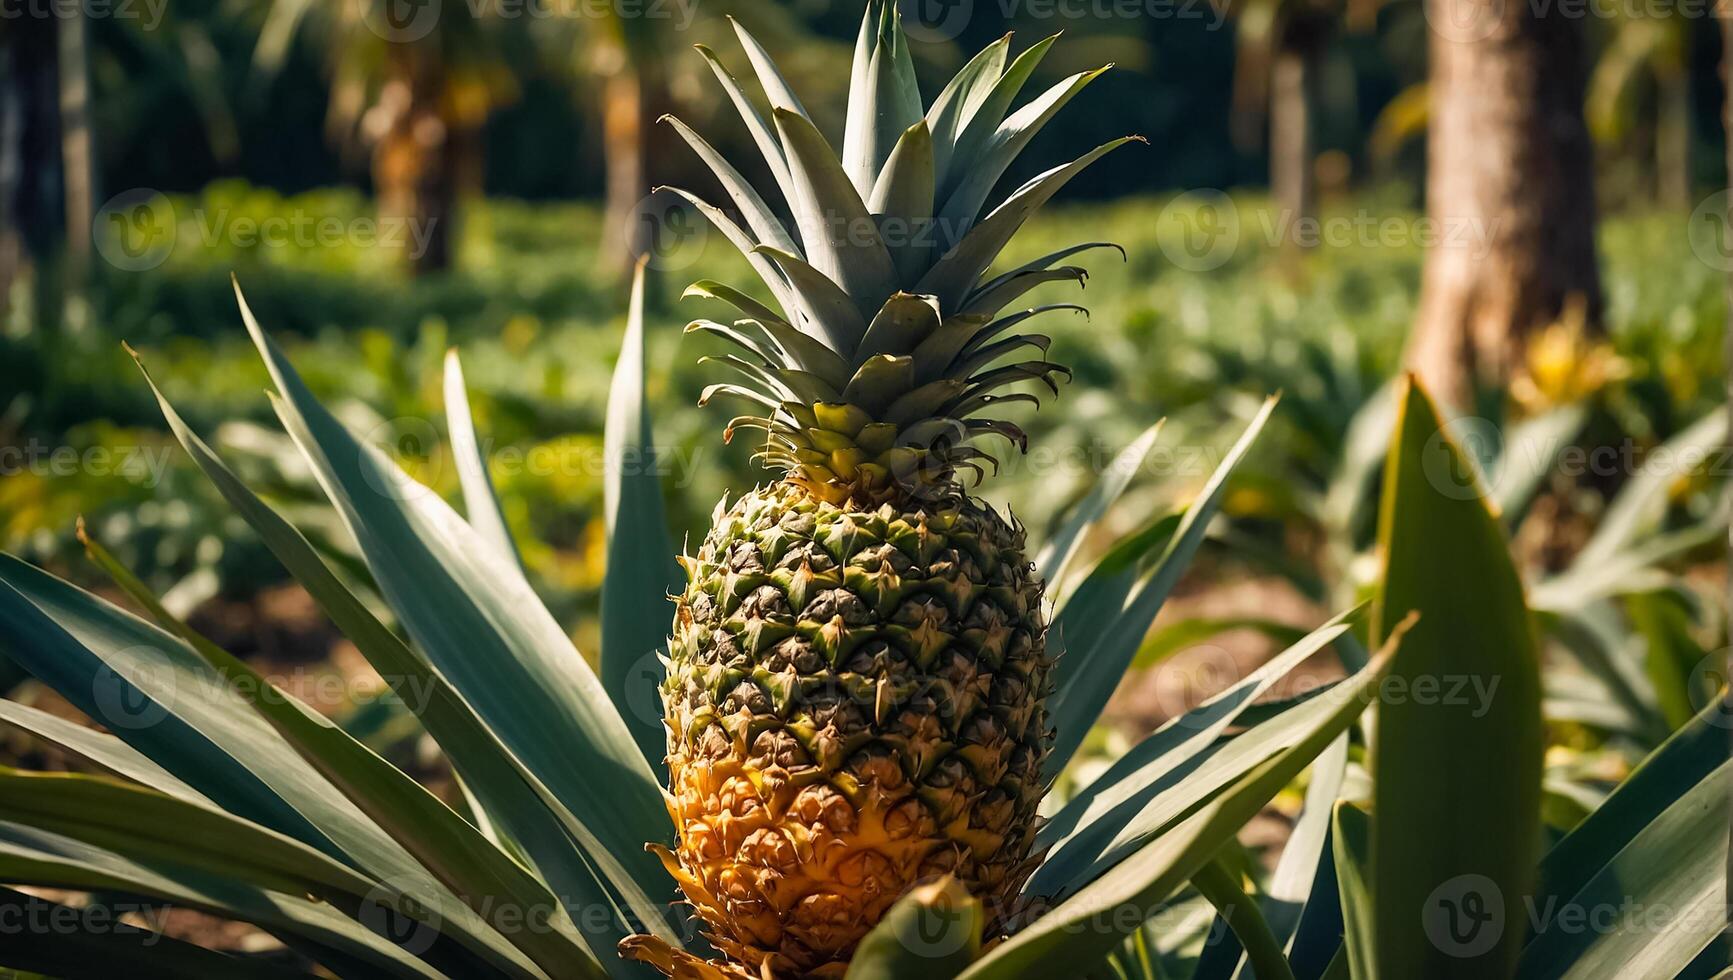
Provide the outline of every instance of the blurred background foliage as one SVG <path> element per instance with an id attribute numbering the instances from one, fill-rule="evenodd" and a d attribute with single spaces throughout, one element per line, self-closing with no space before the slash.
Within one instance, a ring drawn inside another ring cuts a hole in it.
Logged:
<path id="1" fill-rule="evenodd" d="M 836 0 L 450 1 L 427 34 L 395 37 L 368 0 L 172 0 L 133 15 L 0 21 L 0 288 L 0 547 L 86 583 L 76 520 L 220 643 L 285 663 L 344 663 L 345 652 L 277 566 L 178 452 L 121 342 L 131 343 L 190 422 L 360 580 L 350 541 L 315 508 L 312 478 L 270 422 L 265 378 L 234 309 L 230 275 L 321 397 L 443 493 L 457 491 L 439 410 L 442 356 L 458 346 L 506 515 L 536 583 L 565 623 L 593 623 L 603 569 L 601 421 L 627 298 L 620 275 L 633 253 L 651 252 L 650 387 L 676 539 L 696 540 L 718 498 L 763 479 L 744 446 L 721 443 L 722 415 L 695 408 L 708 343 L 680 327 L 710 310 L 678 295 L 695 278 L 746 282 L 744 262 L 694 215 L 668 211 L 654 185 L 712 186 L 656 117 L 673 110 L 738 160 L 757 158 L 692 46 L 724 37 L 734 15 L 770 44 L 826 132 L 839 130 L 856 6 Z M 1156 664 L 1184 644 L 1245 661 L 1267 648 L 1271 621 L 1307 627 L 1366 587 L 1376 451 L 1357 444 L 1402 362 L 1420 303 L 1428 99 L 1426 14 L 1416 0 L 1250 0 L 1123 4 L 972 4 L 956 37 L 917 36 L 915 65 L 928 91 L 981 45 L 1014 28 L 1022 45 L 1063 28 L 1068 37 L 1038 69 L 1041 86 L 1105 61 L 1119 66 L 1042 132 L 1005 187 L 1075 148 L 1131 131 L 1152 145 L 1112 155 L 1027 229 L 1009 253 L 1017 261 L 1078 240 L 1113 240 L 1127 251 L 1092 256 L 1083 316 L 1053 315 L 1054 358 L 1077 369 L 1061 401 L 1028 421 L 1036 452 L 1012 459 L 986 492 L 1040 532 L 1153 419 L 1171 419 L 1116 534 L 1196 488 L 1266 392 L 1285 393 L 1271 430 L 1239 474 L 1209 548 L 1142 658 Z M 1565 309 L 1528 344 L 1486 418 L 1494 436 L 1529 420 L 1558 419 L 1548 451 L 1612 449 L 1639 460 L 1725 404 L 1725 272 L 1690 225 L 1724 185 L 1717 26 L 1701 13 L 1646 7 L 1643 14 L 1586 17 L 1585 120 L 1593 137 L 1602 314 L 1591 323 Z M 1521 563 L 1537 582 L 1566 572 L 1636 468 L 1620 463 L 1603 471 L 1541 464 L 1512 522 Z M 1725 647 L 1724 564 L 1710 540 L 1667 553 L 1664 579 L 1625 588 L 1635 606 L 1614 610 L 1624 636 L 1663 632 L 1671 650 Z M 1720 472 L 1683 468 L 1649 508 L 1649 533 L 1722 521 Z M 1680 653 L 1630 696 L 1670 719 L 1714 686 Z M 158 223 L 142 262 L 103 243 L 143 200 Z M 1133 679 L 1118 716 L 1136 728 L 1185 706 Z M 1360 232 L 1299 249 L 1269 228 L 1297 213 Z M 1199 267 L 1183 239 L 1228 218 L 1238 230 L 1226 255 Z M 430 232 L 423 248 L 374 242 L 391 222 Z M 356 722 L 389 732 L 389 713 L 351 706 Z M 1076 301 L 1075 291 L 1051 284 L 1034 301 Z M 292 229 L 271 241 L 243 230 L 272 225 Z"/>

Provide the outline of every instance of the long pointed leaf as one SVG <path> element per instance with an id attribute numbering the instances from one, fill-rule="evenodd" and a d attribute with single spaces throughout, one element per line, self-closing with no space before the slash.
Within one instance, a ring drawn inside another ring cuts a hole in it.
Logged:
<path id="1" fill-rule="evenodd" d="M 669 115 L 663 117 L 698 155 L 723 186 L 736 208 L 746 220 L 758 242 L 801 255 L 801 248 L 794 241 L 774 213 L 745 178 L 700 135 L 675 116 Z"/>
<path id="2" fill-rule="evenodd" d="M 1228 767 L 1222 759 L 1205 766 L 1211 752 L 1221 753 L 1217 741 L 1239 716 L 1285 676 L 1349 631 L 1358 609 L 1332 620 L 1218 695 L 1173 720 L 1141 742 L 1076 795 L 1043 826 L 1037 839 L 1051 850 L 1030 881 L 1035 893 L 1052 895 L 1075 890 L 1099 871 L 1114 852 L 1124 852 L 1132 843 L 1180 817 L 1233 777 L 1222 778 Z M 1312 715 L 1330 710 L 1330 705 L 1311 704 L 1247 732 L 1237 750 L 1264 743 L 1276 752 L 1287 732 L 1301 730 Z"/>
<path id="3" fill-rule="evenodd" d="M 1095 485 L 1038 553 L 1035 560 L 1036 568 L 1051 588 L 1061 587 L 1079 548 L 1099 521 L 1124 492 L 1135 475 L 1140 472 L 1166 421 L 1159 419 L 1121 451 L 1100 475 Z"/>
<path id="4" fill-rule="evenodd" d="M 331 722 L 171 615 L 154 595 L 95 541 L 86 537 L 84 543 L 93 560 L 164 628 L 184 639 L 310 764 L 456 895 L 555 978 L 580 965 L 591 967 L 578 975 L 602 976 L 558 899 L 538 880 L 421 785 Z M 529 917 L 546 915 L 545 928 L 520 931 L 520 924 Z"/>
<path id="5" fill-rule="evenodd" d="M 1381 704 L 1373 749 L 1372 893 L 1375 900 L 1376 971 L 1383 976 L 1475 977 L 1507 974 L 1521 946 L 1523 898 L 1529 894 L 1540 831 L 1539 793 L 1542 746 L 1539 668 L 1533 630 L 1504 533 L 1480 496 L 1464 494 L 1456 482 L 1439 482 L 1439 473 L 1470 473 L 1469 462 L 1448 436 L 1425 393 L 1411 380 L 1403 394 L 1386 465 L 1379 531 L 1385 559 L 1370 632 L 1376 640 L 1414 610 L 1422 615 L 1394 677 L 1415 694 Z M 1503 897 L 1503 920 L 1487 927 L 1490 941 L 1445 950 L 1425 931 L 1430 904 L 1451 881 L 1483 882 Z"/>
<path id="6" fill-rule="evenodd" d="M 1023 86 L 1059 36 L 1053 35 L 1039 41 L 1013 59 L 1009 67 L 996 77 L 991 88 L 969 114 L 953 144 L 943 182 L 940 186 L 939 199 L 944 200 L 967 175 L 970 161 L 974 161 L 990 143 Z"/>
<path id="7" fill-rule="evenodd" d="M 189 802 L 211 803 L 206 797 L 144 755 L 114 736 L 55 716 L 30 706 L 7 700 L 0 700 L 0 721 L 37 736 L 113 774 Z"/>
<path id="8" fill-rule="evenodd" d="M 7 941 L 0 949 L 0 967 L 75 980 L 80 977 L 97 978 L 124 976 L 138 980 L 183 980 L 188 977 L 215 976 L 237 980 L 312 980 L 312 976 L 256 959 L 216 952 L 121 922 L 104 929 L 104 920 L 86 910 L 61 905 L 33 896 L 0 887 L 0 920 L 17 924 L 7 930 Z M 65 924 L 89 921 L 95 928 L 68 929 Z"/>
<path id="9" fill-rule="evenodd" d="M 1005 980 L 1033 976 L 1065 975 L 1079 963 L 1093 962 L 1115 946 L 1119 936 L 1134 931 L 1175 892 L 1197 873 L 1238 830 L 1359 715 L 1389 667 L 1396 648 L 1391 642 L 1357 675 L 1330 693 L 1331 713 L 1321 718 L 1292 746 L 1265 760 L 1178 825 L 1153 840 L 983 957 L 961 975 L 962 980 Z"/>
<path id="10" fill-rule="evenodd" d="M 1733 777 L 1733 762 L 1724 760 L 1710 775 L 1673 801 L 1568 900 L 1535 908 L 1541 920 L 1536 934 L 1524 949 L 1515 975 L 1523 980 L 1542 980 L 1614 977 L 1670 977 L 1679 975 L 1713 944 L 1726 941 L 1725 869 L 1728 855 L 1729 779 Z M 1729 958 L 1724 948 L 1713 953 L 1716 967 L 1726 967 Z"/>
<path id="11" fill-rule="evenodd" d="M 1129 142 L 1142 142 L 1142 137 L 1125 137 L 1099 146 L 1072 162 L 1047 171 L 1026 183 L 984 219 L 974 225 L 924 276 L 915 291 L 938 295 L 944 309 L 955 308 L 976 286 L 978 280 L 1026 220 L 1072 178 L 1103 155 Z"/>
<path id="12" fill-rule="evenodd" d="M 862 319 L 870 318 L 878 305 L 896 289 L 895 271 L 890 256 L 865 205 L 863 195 L 853 185 L 826 140 L 805 116 L 780 108 L 773 113 L 773 119 L 788 154 L 791 177 L 791 207 L 807 261 L 826 278 L 835 283 L 853 300 Z"/>
<path id="13" fill-rule="evenodd" d="M 959 240 L 975 220 L 993 187 L 1029 142 L 1068 101 L 1111 66 L 1076 74 L 1056 85 L 1004 121 L 981 154 L 971 157 L 960 181 L 938 209 L 940 225 L 953 241 Z"/>
<path id="14" fill-rule="evenodd" d="M 1375 923 L 1376 913 L 1371 888 L 1371 826 L 1366 812 L 1348 801 L 1340 801 L 1336 807 L 1333 826 L 1334 862 L 1338 881 L 1344 928 L 1343 944 L 1352 975 L 1356 977 L 1376 977 Z"/>
<path id="15" fill-rule="evenodd" d="M 936 186 L 947 186 L 948 174 L 956 144 L 973 114 L 989 96 L 1003 73 L 1008 57 L 1011 35 L 1006 34 L 985 48 L 964 65 L 940 93 L 929 108 L 926 117 L 933 141 Z"/>
<path id="16" fill-rule="evenodd" d="M 429 876 L 420 863 L 323 777 L 257 715 L 224 677 L 183 641 L 10 556 L 0 555 L 0 644 L 76 706 L 231 813 L 296 839 L 381 881 L 395 882 L 407 895 L 451 923 L 455 935 L 504 943 L 482 919 Z"/>
<path id="17" fill-rule="evenodd" d="M 730 16 L 729 20 L 753 67 L 767 98 L 774 110 L 786 110 L 797 114 L 804 118 L 810 118 L 794 91 L 781 74 L 768 52 L 737 20 Z"/>
<path id="18" fill-rule="evenodd" d="M 512 539 L 488 472 L 487 459 L 476 434 L 458 353 L 454 348 L 448 350 L 445 363 L 444 398 L 451 448 L 463 493 L 466 517 L 478 534 L 492 545 L 501 556 L 515 566 L 521 567 L 521 558 Z"/>
<path id="19" fill-rule="evenodd" d="M 879 0 L 870 0 L 866 7 L 849 96 L 841 165 L 862 198 L 870 196 L 881 170 L 901 135 L 922 119 L 923 112 L 911 57 L 896 6 Z"/>
<path id="20" fill-rule="evenodd" d="M 356 539 L 385 596 L 423 652 L 530 771 L 574 811 L 645 889 L 663 887 L 666 872 L 642 848 L 645 839 L 666 841 L 671 835 L 658 785 L 637 744 L 586 661 L 521 577 L 505 570 L 447 504 L 371 447 L 361 444 L 317 402 L 241 300 L 242 315 L 280 393 L 273 406 Z"/>
<path id="21" fill-rule="evenodd" d="M 474 790 L 489 813 L 530 856 L 559 896 L 571 909 L 607 909 L 613 903 L 605 880 L 621 891 L 638 920 L 669 940 L 674 935 L 662 909 L 609 854 L 496 737 L 444 677 L 386 627 L 335 576 L 300 532 L 255 496 L 187 426 L 153 383 L 152 390 L 171 430 L 203 472 L 357 648 L 443 749 L 467 788 Z M 624 918 L 585 914 L 576 919 L 594 947 L 606 950 L 635 930 Z"/>
<path id="22" fill-rule="evenodd" d="M 607 542 L 607 570 L 602 589 L 601 642 L 601 675 L 603 684 L 651 767 L 662 772 L 665 743 L 658 692 L 663 671 L 661 659 L 673 614 L 668 596 L 681 590 L 685 578 L 676 562 L 667 523 L 650 412 L 645 396 L 644 309 L 645 268 L 641 263 L 635 272 L 625 335 L 610 387 L 604 438 L 605 458 L 604 507 Z"/>
<path id="23" fill-rule="evenodd" d="M 733 74 L 726 69 L 712 50 L 702 43 L 694 47 L 707 62 L 741 117 L 774 177 L 775 184 L 778 188 L 789 186 L 789 176 L 786 161 L 782 149 L 773 132 L 751 100 L 746 94 Z"/>
<path id="24" fill-rule="evenodd" d="M 0 881 L 21 885 L 106 891 L 145 896 L 260 926 L 283 938 L 302 937 L 360 967 L 344 976 L 444 979 L 443 973 L 328 905 L 300 897 L 270 892 L 231 879 L 166 865 L 147 865 L 61 835 L 0 821 Z M 418 930 L 409 940 L 423 949 L 432 937 Z M 387 906 L 382 896 L 372 907 L 381 918 Z"/>
<path id="25" fill-rule="evenodd" d="M 1055 622 L 1066 651 L 1057 666 L 1056 689 L 1050 704 L 1050 716 L 1058 733 L 1045 771 L 1055 775 L 1067 763 L 1107 703 L 1158 611 L 1198 548 L 1226 490 L 1228 478 L 1241 461 L 1273 412 L 1276 402 L 1273 397 L 1267 401 L 1188 508 L 1158 561 L 1145 573 L 1121 609 L 1113 611 L 1112 619 L 1087 621 L 1073 614 L 1071 603 Z"/>

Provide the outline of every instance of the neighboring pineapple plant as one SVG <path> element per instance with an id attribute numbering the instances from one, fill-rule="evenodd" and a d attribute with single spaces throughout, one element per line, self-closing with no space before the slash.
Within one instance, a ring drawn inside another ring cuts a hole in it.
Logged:
<path id="1" fill-rule="evenodd" d="M 983 219 L 985 198 L 1026 142 L 1099 71 L 1072 75 L 1013 114 L 1011 104 L 1052 40 L 1008 63 L 1009 36 L 984 49 L 923 111 L 908 47 L 893 5 L 869 3 L 856 49 L 840 159 L 749 33 L 739 33 L 770 100 L 775 135 L 713 55 L 705 52 L 759 142 L 794 230 L 696 132 L 673 120 L 743 212 L 747 227 L 688 194 L 749 258 L 781 312 L 713 282 L 691 292 L 732 302 L 743 320 L 692 323 L 740 347 L 718 361 L 743 375 L 744 384 L 716 384 L 704 394 L 738 396 L 757 407 L 726 430 L 762 432 L 760 459 L 784 477 L 721 506 L 697 556 L 685 560 L 690 582 L 676 609 L 664 697 L 669 735 L 670 806 L 681 842 L 669 865 L 719 948 L 752 973 L 839 975 L 855 945 L 913 883 L 950 873 L 988 908 L 997 929 L 1033 868 L 1034 829 L 1050 735 L 1045 703 L 1052 688 L 1043 589 L 1020 527 L 968 494 L 963 479 L 997 462 L 975 443 L 994 436 L 1026 450 L 1027 436 L 1001 413 L 1036 396 L 1015 388 L 1030 382 L 1055 392 L 1067 369 L 1043 358 L 1051 338 L 1027 332 L 1031 316 L 1070 305 L 1004 311 L 1036 285 L 1085 276 L 1060 260 L 1100 243 L 1071 247 L 989 279 L 985 273 L 1020 225 L 1067 180 L 1124 139 L 1032 180 Z"/>

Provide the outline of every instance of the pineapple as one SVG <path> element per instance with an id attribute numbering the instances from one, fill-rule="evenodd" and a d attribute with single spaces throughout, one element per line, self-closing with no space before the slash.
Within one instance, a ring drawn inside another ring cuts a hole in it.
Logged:
<path id="1" fill-rule="evenodd" d="M 999 410 L 1038 398 L 1024 383 L 1055 393 L 1068 371 L 1045 357 L 1050 338 L 1024 331 L 1030 317 L 1072 304 L 1003 312 L 1038 284 L 1086 277 L 1063 259 L 1106 243 L 1075 245 L 989 279 L 985 273 L 1020 225 L 1068 179 L 1126 140 L 1116 140 L 1028 182 L 983 218 L 985 198 L 1025 143 L 1100 70 L 1077 74 L 1006 115 L 1052 38 L 1008 61 L 1009 35 L 971 59 L 928 110 L 921 107 L 907 41 L 893 6 L 870 3 L 856 48 L 843 149 L 839 159 L 754 38 L 735 26 L 772 107 L 770 124 L 711 52 L 699 47 L 744 118 L 793 218 L 791 230 L 729 162 L 679 120 L 670 121 L 717 175 L 745 223 L 683 191 L 749 258 L 780 312 L 718 282 L 698 282 L 687 293 L 731 303 L 743 318 L 689 326 L 727 338 L 740 352 L 715 359 L 744 381 L 710 386 L 700 400 L 737 395 L 758 409 L 728 423 L 725 439 L 747 429 L 763 436 L 758 457 L 783 477 L 718 508 L 678 602 L 662 694 L 668 731 L 669 807 L 678 832 L 677 850 L 659 852 L 726 962 L 708 964 L 646 936 L 627 941 L 626 952 L 679 976 L 841 977 L 857 943 L 903 893 L 921 882 L 949 875 L 989 908 L 989 930 L 1003 927 L 1035 862 L 1032 849 L 1049 737 L 1045 700 L 1051 688 L 1042 593 L 1020 526 L 967 494 L 997 462 L 974 441 L 997 436 L 1026 451 L 1026 435 Z"/>

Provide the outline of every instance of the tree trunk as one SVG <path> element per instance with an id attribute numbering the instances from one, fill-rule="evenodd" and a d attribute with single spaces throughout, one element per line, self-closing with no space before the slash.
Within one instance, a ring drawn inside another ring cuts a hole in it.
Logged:
<path id="1" fill-rule="evenodd" d="M 1417 325 L 1410 344 L 1409 362 L 1437 396 L 1460 410 L 1468 407 L 1477 391 L 1502 387 L 1518 365 L 1530 333 L 1557 319 L 1569 304 L 1580 304 L 1590 330 L 1599 329 L 1602 303 L 1595 247 L 1595 204 L 1590 141 L 1582 114 L 1585 75 L 1583 41 L 1578 20 L 1528 3 L 1486 4 L 1473 0 L 1426 0 L 1431 30 L 1430 127 L 1428 141 L 1427 208 L 1436 242 L 1426 254 Z"/>
<path id="2" fill-rule="evenodd" d="M 610 271 L 621 278 L 628 277 L 635 261 L 650 245 L 650 230 L 641 216 L 641 205 L 648 192 L 645 157 L 645 145 L 650 127 L 648 94 L 645 77 L 627 60 L 623 59 L 618 69 L 605 77 L 602 94 L 602 125 L 605 183 L 603 262 Z"/>
<path id="3" fill-rule="evenodd" d="M 380 101 L 391 113 L 373 150 L 372 171 L 381 219 L 401 227 L 382 227 L 381 233 L 402 244 L 407 264 L 416 275 L 445 271 L 451 267 L 460 172 L 463 168 L 463 137 L 442 114 L 443 76 L 436 57 L 424 59 L 408 47 L 399 44 L 392 76 Z"/>
<path id="4" fill-rule="evenodd" d="M 668 245 L 659 226 L 660 211 L 645 207 L 652 181 L 649 164 L 678 147 L 681 155 L 687 151 L 669 127 L 656 124 L 660 116 L 673 108 L 663 51 L 666 41 L 656 19 L 615 17 L 612 24 L 611 49 L 606 53 L 601 106 L 605 178 L 605 198 L 603 260 L 623 282 L 629 282 L 638 259 Z"/>
<path id="5" fill-rule="evenodd" d="M 1315 153 L 1314 124 L 1315 86 L 1327 29 L 1318 19 L 1299 14 L 1284 27 L 1282 39 L 1270 69 L 1270 170 L 1271 192 L 1280 216 L 1277 227 L 1295 228 L 1295 223 L 1314 217 L 1316 196 L 1313 164 Z M 1311 236 L 1289 234 L 1283 246 L 1302 247 L 1311 244 Z"/>
<path id="6" fill-rule="evenodd" d="M 81 296 L 88 278 L 95 191 L 89 97 L 86 24 L 82 12 L 74 12 L 58 19 L 58 60 L 60 76 L 59 96 L 64 184 L 66 284 L 69 296 Z"/>
<path id="7" fill-rule="evenodd" d="M 5 102 L 5 137 L 8 142 L 0 161 L 0 192 L 7 197 L 0 214 L 10 265 L 0 283 L 6 291 L 0 309 L 5 311 L 14 297 L 13 286 L 19 276 L 28 277 L 33 290 L 28 302 L 44 347 L 51 346 L 59 331 L 64 295 L 60 258 L 64 248 L 65 205 L 61 127 L 58 27 L 55 18 L 25 17 L 8 24 L 0 36 L 4 59 L 0 96 Z"/>

